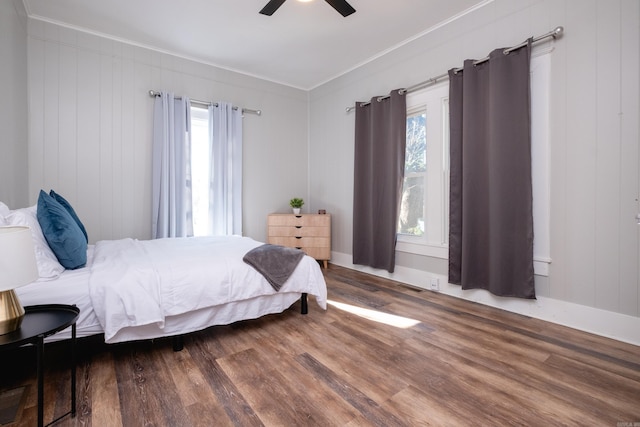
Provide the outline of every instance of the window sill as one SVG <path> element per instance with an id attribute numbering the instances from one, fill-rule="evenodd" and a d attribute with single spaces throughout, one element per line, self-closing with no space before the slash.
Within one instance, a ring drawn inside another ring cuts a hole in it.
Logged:
<path id="1" fill-rule="evenodd" d="M 448 247 L 444 246 L 439 246 L 423 244 L 412 243 L 403 241 L 398 241 L 396 245 L 396 250 L 402 252 L 416 254 L 420 255 L 433 257 L 437 258 L 448 259 Z"/>
<path id="2" fill-rule="evenodd" d="M 419 244 L 402 241 L 398 241 L 396 245 L 396 250 L 400 252 L 409 253 L 443 259 L 448 259 L 448 246 L 440 246 L 423 244 Z M 538 256 L 534 256 L 534 275 L 549 277 L 549 266 L 551 263 L 551 259 Z"/>

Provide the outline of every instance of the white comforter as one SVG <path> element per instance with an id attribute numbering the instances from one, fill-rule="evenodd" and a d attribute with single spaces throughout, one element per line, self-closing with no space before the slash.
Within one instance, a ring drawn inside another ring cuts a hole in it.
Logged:
<path id="1" fill-rule="evenodd" d="M 154 324 L 163 329 L 166 317 L 178 315 L 195 310 L 277 293 L 262 275 L 241 260 L 245 253 L 262 244 L 247 237 L 231 236 L 227 237 L 176 238 L 139 241 L 131 239 L 101 241 L 96 244 L 89 282 L 89 291 L 93 307 L 104 330 L 106 342 L 116 342 L 115 335 L 124 328 Z M 279 292 L 307 293 L 315 296 L 319 307 L 326 309 L 326 284 L 317 262 L 306 255 Z"/>

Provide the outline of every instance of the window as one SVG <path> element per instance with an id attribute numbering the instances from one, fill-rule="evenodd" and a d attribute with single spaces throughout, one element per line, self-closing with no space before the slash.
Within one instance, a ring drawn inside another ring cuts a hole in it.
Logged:
<path id="1" fill-rule="evenodd" d="M 399 251 L 442 258 L 448 258 L 449 158 L 449 128 L 448 81 L 407 95 L 407 148 L 405 164 L 405 176 L 398 228 L 398 242 L 395 248 Z M 550 66 L 552 47 L 533 50 L 531 58 L 531 128 L 534 237 L 534 269 L 536 275 L 547 276 L 550 262 L 550 165 L 549 120 Z"/>
<path id="2" fill-rule="evenodd" d="M 192 104 L 190 109 L 191 117 L 191 166 L 193 230 L 194 236 L 203 236 L 208 234 L 209 192 L 210 172 L 209 119 L 208 108 L 200 106 L 195 106 Z"/>
<path id="3" fill-rule="evenodd" d="M 417 92 L 407 94 L 407 140 L 405 160 L 405 172 L 398 225 L 398 250 L 434 256 L 447 256 L 448 222 L 448 161 L 448 84 L 439 84 Z"/>
<path id="4" fill-rule="evenodd" d="M 235 108 L 229 103 L 219 102 L 211 105 L 191 100 L 190 112 L 191 116 L 190 131 L 191 158 L 190 163 L 193 235 L 198 236 L 223 235 L 242 235 L 242 109 Z"/>
<path id="5" fill-rule="evenodd" d="M 406 127 L 406 146 L 404 179 L 398 228 L 398 233 L 414 236 L 423 236 L 425 231 L 424 196 L 426 176 L 426 108 L 419 108 L 414 112 L 408 113 Z"/>

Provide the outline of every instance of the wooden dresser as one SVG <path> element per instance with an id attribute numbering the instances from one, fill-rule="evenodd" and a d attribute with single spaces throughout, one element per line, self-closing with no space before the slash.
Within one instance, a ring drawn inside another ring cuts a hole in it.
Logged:
<path id="1" fill-rule="evenodd" d="M 268 243 L 301 249 L 315 259 L 323 261 L 324 268 L 326 268 L 331 255 L 331 216 L 328 214 L 270 214 L 268 217 Z"/>

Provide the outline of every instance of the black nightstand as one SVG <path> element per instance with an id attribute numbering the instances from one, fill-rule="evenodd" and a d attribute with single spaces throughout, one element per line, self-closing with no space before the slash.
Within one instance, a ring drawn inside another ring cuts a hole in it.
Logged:
<path id="1" fill-rule="evenodd" d="M 49 425 L 70 414 L 75 418 L 76 410 L 76 323 L 80 311 L 76 306 L 55 304 L 49 305 L 25 306 L 25 314 L 20 329 L 0 336 L 0 352 L 25 345 L 32 345 L 36 347 L 37 353 L 38 412 L 38 426 L 43 427 L 43 410 L 44 406 L 43 383 L 44 338 L 63 330 L 70 326 L 72 327 L 71 351 L 71 407 L 70 411 L 50 422 Z"/>

